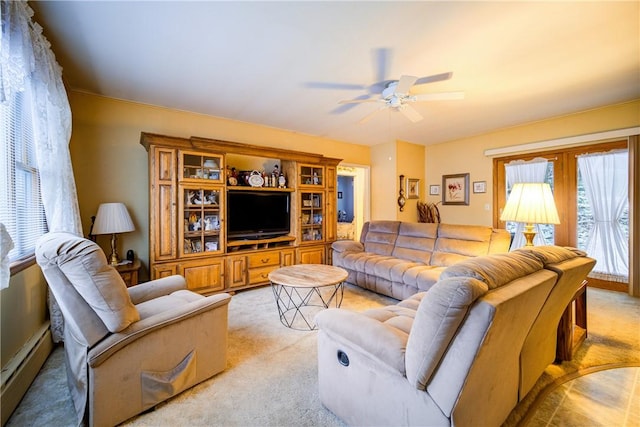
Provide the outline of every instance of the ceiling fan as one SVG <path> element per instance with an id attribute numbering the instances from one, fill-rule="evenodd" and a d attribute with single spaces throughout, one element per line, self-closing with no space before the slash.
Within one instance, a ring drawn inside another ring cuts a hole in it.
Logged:
<path id="1" fill-rule="evenodd" d="M 423 119 L 420 113 L 409 104 L 416 102 L 460 99 L 464 99 L 464 92 L 423 93 L 422 85 L 450 79 L 454 73 L 448 72 L 419 78 L 414 76 L 404 75 L 398 80 L 389 80 L 385 78 L 391 54 L 391 50 L 387 48 L 377 48 L 373 52 L 376 69 L 376 82 L 369 85 L 322 82 L 308 82 L 306 87 L 326 89 L 362 90 L 369 92 L 352 99 L 340 101 L 340 106 L 334 109 L 332 113 L 342 113 L 359 104 L 366 103 L 378 103 L 382 104 L 380 108 L 362 119 L 360 123 L 366 122 L 379 112 L 385 109 L 393 109 L 400 112 L 413 122 L 417 122 Z M 379 95 L 377 98 L 372 95 Z"/>
<path id="2" fill-rule="evenodd" d="M 379 97 L 372 99 L 368 97 L 364 99 L 361 97 L 355 99 L 339 101 L 340 104 L 382 103 L 381 107 L 377 110 L 361 119 L 359 123 L 364 123 L 369 120 L 379 112 L 385 109 L 394 109 L 398 111 L 414 123 L 423 120 L 423 116 L 414 108 L 410 104 L 415 102 L 464 99 L 464 92 L 419 93 L 414 88 L 419 85 L 437 81 L 450 79 L 452 72 L 442 74 L 420 78 L 413 76 L 405 75 L 401 76 L 400 80 L 394 80 L 387 82 Z"/>

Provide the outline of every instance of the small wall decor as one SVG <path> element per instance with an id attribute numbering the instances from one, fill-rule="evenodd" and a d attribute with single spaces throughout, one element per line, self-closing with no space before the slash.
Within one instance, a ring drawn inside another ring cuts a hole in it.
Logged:
<path id="1" fill-rule="evenodd" d="M 407 181 L 407 187 L 406 191 L 408 200 L 409 199 L 418 199 L 419 197 L 419 179 L 408 178 Z"/>
<path id="2" fill-rule="evenodd" d="M 406 203 L 404 187 L 404 180 L 405 176 L 403 174 L 399 176 L 399 196 L 397 200 L 398 205 L 401 212 L 404 211 L 404 207 Z"/>
<path id="3" fill-rule="evenodd" d="M 443 175 L 442 180 L 442 201 L 443 205 L 469 205 L 469 173 L 459 174 Z"/>
<path id="4" fill-rule="evenodd" d="M 429 194 L 432 195 L 439 195 L 440 193 L 440 185 L 430 185 L 429 190 Z"/>
<path id="5" fill-rule="evenodd" d="M 473 183 L 473 193 L 486 193 L 486 181 L 476 181 L 474 182 Z"/>

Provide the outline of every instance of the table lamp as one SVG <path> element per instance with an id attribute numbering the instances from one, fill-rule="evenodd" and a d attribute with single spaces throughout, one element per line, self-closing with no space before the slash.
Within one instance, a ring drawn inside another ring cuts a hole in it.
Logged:
<path id="1" fill-rule="evenodd" d="M 96 235 L 105 234 L 111 234 L 111 253 L 109 259 L 110 265 L 117 265 L 119 262 L 116 246 L 116 234 L 134 231 L 135 228 L 126 207 L 123 203 L 104 203 L 99 206 L 93 226 L 92 233 Z"/>
<path id="2" fill-rule="evenodd" d="M 512 221 L 524 223 L 525 227 L 523 234 L 526 239 L 526 246 L 533 246 L 533 240 L 535 236 L 534 224 L 558 224 L 560 223 L 552 192 L 549 184 L 545 183 L 515 183 L 512 189 L 500 218 L 501 221 Z"/>

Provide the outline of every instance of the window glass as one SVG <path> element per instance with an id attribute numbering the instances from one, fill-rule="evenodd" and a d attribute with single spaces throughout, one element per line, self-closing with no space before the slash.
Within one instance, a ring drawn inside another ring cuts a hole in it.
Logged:
<path id="1" fill-rule="evenodd" d="M 3 190 L 0 196 L 0 221 L 4 224 L 14 243 L 14 249 L 8 254 L 11 262 L 33 254 L 37 239 L 46 232 L 47 228 L 40 192 L 40 180 L 36 161 L 33 126 L 29 90 L 15 94 L 9 102 L 0 105 L 0 135 L 2 139 L 0 167 L 0 186 Z"/>

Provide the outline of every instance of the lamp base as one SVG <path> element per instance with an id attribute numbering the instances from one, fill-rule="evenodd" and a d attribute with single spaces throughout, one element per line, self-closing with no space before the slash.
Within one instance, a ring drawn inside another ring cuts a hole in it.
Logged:
<path id="1" fill-rule="evenodd" d="M 536 234 L 534 230 L 534 225 L 532 224 L 526 224 L 525 227 L 525 231 L 524 229 L 523 234 L 525 237 L 526 241 L 525 246 L 534 246 L 533 241 Z"/>
<path id="2" fill-rule="evenodd" d="M 109 261 L 112 266 L 118 265 L 120 261 L 117 253 L 116 246 L 117 237 L 115 233 L 113 233 L 111 239 L 111 253 L 109 257 Z"/>

